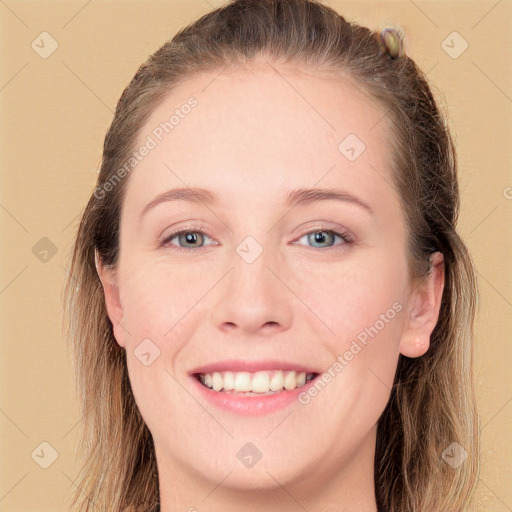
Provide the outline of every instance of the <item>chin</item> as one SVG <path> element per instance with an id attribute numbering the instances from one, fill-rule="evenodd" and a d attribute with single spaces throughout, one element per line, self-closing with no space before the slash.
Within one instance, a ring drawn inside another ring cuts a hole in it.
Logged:
<path id="1" fill-rule="evenodd" d="M 284 461 L 278 466 L 268 467 L 260 460 L 257 464 L 258 467 L 247 468 L 239 466 L 232 468 L 226 467 L 224 471 L 219 471 L 218 478 L 214 479 L 216 486 L 223 477 L 226 477 L 222 484 L 223 488 L 235 491 L 252 492 L 264 491 L 268 492 L 293 483 L 298 477 L 296 472 L 291 473 L 289 468 L 290 462 Z M 210 480 L 212 475 L 209 475 Z"/>

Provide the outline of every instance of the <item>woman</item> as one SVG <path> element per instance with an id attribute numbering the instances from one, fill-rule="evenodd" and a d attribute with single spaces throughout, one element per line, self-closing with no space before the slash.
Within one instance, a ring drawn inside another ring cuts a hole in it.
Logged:
<path id="1" fill-rule="evenodd" d="M 472 330 L 476 300 L 476 282 L 470 254 L 456 231 L 459 198 L 454 145 L 422 72 L 405 53 L 400 34 L 392 28 L 379 33 L 348 22 L 328 6 L 308 0 L 237 0 L 207 14 L 166 43 L 142 65 L 122 95 L 106 138 L 97 186 L 85 208 L 76 239 L 66 291 L 67 327 L 75 353 L 77 380 L 83 407 L 83 439 L 80 449 L 87 457 L 73 504 L 78 510 L 145 511 L 377 511 L 465 511 L 475 484 L 478 464 L 477 420 L 472 377 Z"/>

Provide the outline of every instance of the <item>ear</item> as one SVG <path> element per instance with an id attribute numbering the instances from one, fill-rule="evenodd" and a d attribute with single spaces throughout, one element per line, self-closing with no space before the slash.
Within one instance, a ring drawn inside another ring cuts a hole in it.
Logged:
<path id="1" fill-rule="evenodd" d="M 118 283 L 117 282 L 117 275 L 115 269 L 104 266 L 100 259 L 96 250 L 95 251 L 95 264 L 97 272 L 103 287 L 105 302 L 109 318 L 113 326 L 114 333 L 116 340 L 121 347 L 125 348 L 126 342 L 124 337 L 125 333 L 121 323 L 123 316 L 123 310 L 120 299 Z"/>
<path id="2" fill-rule="evenodd" d="M 405 320 L 405 324 L 399 346 L 399 352 L 405 356 L 413 358 L 422 356 L 427 352 L 430 346 L 430 337 L 436 325 L 438 320 L 445 279 L 445 269 L 443 253 L 437 252 L 432 254 L 430 258 L 431 264 L 431 269 L 429 275 L 418 285 L 414 288 L 410 294 L 407 307 L 407 316 Z"/>

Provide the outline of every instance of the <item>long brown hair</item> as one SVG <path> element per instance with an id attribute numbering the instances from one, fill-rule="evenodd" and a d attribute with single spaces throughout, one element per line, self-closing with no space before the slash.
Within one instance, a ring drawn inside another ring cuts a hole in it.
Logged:
<path id="1" fill-rule="evenodd" d="M 151 434 L 138 411 L 129 381 L 125 353 L 116 342 L 105 304 L 102 286 L 95 267 L 95 250 L 104 265 L 115 268 L 118 254 L 120 211 L 129 174 L 123 166 L 134 149 L 135 138 L 148 116 L 177 83 L 198 72 L 220 70 L 260 55 L 350 77 L 387 112 L 384 120 L 394 140 L 392 175 L 406 221 L 411 275 L 420 280 L 430 272 L 429 256 L 436 250 L 445 254 L 445 283 L 439 317 L 428 352 L 419 359 L 400 355 L 391 397 L 378 423 L 375 463 L 375 489 L 378 508 L 387 512 L 464 511 L 469 503 L 478 475 L 479 436 L 473 382 L 473 327 L 477 295 L 475 272 L 468 250 L 455 229 L 460 208 L 455 146 L 422 71 L 405 52 L 401 34 L 397 30 L 374 31 L 347 21 L 334 10 L 315 0 L 235 0 L 209 13 L 176 34 L 142 64 L 120 98 L 104 142 L 103 155 L 97 186 L 84 210 L 72 252 L 69 276 L 64 290 L 65 328 L 74 356 L 77 386 L 82 408 L 82 434 L 79 449 L 86 457 L 72 505 L 82 512 L 97 510 L 121 511 L 149 510 L 159 503 L 158 473 Z M 467 459 L 456 468 L 446 463 L 442 454 L 454 441 L 467 452 Z"/>

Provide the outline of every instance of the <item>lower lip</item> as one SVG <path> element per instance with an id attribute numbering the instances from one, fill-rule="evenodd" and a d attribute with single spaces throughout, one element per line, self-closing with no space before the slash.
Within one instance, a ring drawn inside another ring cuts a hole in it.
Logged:
<path id="1" fill-rule="evenodd" d="M 217 392 L 201 384 L 195 376 L 191 376 L 193 386 L 197 388 L 199 393 L 210 403 L 222 409 L 242 415 L 251 416 L 259 416 L 274 412 L 285 408 L 298 399 L 299 394 L 307 390 L 316 380 L 316 378 L 307 382 L 306 384 L 293 390 L 286 390 L 270 395 L 253 396 L 247 395 L 237 395 L 226 392 Z"/>

